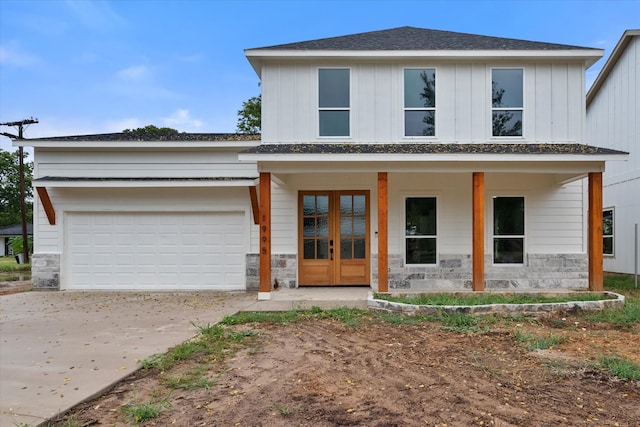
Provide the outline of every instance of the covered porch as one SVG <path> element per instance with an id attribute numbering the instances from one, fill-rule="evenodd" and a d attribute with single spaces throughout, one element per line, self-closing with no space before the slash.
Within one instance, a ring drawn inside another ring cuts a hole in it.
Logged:
<path id="1" fill-rule="evenodd" d="M 409 262 L 403 248 L 397 249 L 405 243 L 403 218 L 398 218 L 402 199 L 400 194 L 434 194 L 454 208 L 442 208 L 442 222 L 448 221 L 447 209 L 465 211 L 457 225 L 451 220 L 447 227 L 464 229 L 457 244 L 464 249 L 456 251 L 464 261 L 452 263 L 453 267 L 462 267 L 449 275 L 473 291 L 485 291 L 488 279 L 499 287 L 513 271 L 526 276 L 531 271 L 543 271 L 546 265 L 558 263 L 558 257 L 546 257 L 544 249 L 531 251 L 521 263 L 536 270 L 524 270 L 516 265 L 497 265 L 492 257 L 497 239 L 492 228 L 491 206 L 486 203 L 496 198 L 493 194 L 511 194 L 518 191 L 517 184 L 501 193 L 492 190 L 511 187 L 495 184 L 501 180 L 516 180 L 519 175 L 533 182 L 535 177 L 543 177 L 541 186 L 557 188 L 587 181 L 586 199 L 580 194 L 571 196 L 580 200 L 571 214 L 583 222 L 585 230 L 576 230 L 581 240 L 579 244 L 585 260 L 585 273 L 575 274 L 592 290 L 603 290 L 602 260 L 602 174 L 605 158 L 622 154 L 593 147 L 554 144 L 529 146 L 509 144 L 475 144 L 464 147 L 459 144 L 410 145 L 406 144 L 387 145 L 317 144 L 299 145 L 273 144 L 259 146 L 240 154 L 240 160 L 257 161 L 260 174 L 258 196 L 254 208 L 258 213 L 259 231 L 259 300 L 271 299 L 273 286 L 272 209 L 274 183 L 290 188 L 293 194 L 308 188 L 288 183 L 315 181 L 313 187 L 331 189 L 331 180 L 325 180 L 321 176 L 342 176 L 347 181 L 358 174 L 368 183 L 353 189 L 369 188 L 371 196 L 371 223 L 367 226 L 368 252 L 371 256 L 370 286 L 379 292 L 389 292 L 404 288 L 393 273 L 399 270 L 407 279 L 422 278 L 426 284 L 437 266 L 439 275 L 450 266 L 445 256 L 453 239 L 439 236 L 438 253 L 433 265 L 421 270 Z M 459 183 L 464 190 L 440 190 L 434 181 L 446 181 L 451 179 Z M 562 269 L 557 269 L 549 286 L 562 286 Z M 522 237 L 522 245 L 543 245 L 534 239 Z M 537 193 L 530 197 L 530 205 L 541 204 Z M 542 280 L 524 281 L 537 288 Z M 297 217 L 291 217 L 291 224 L 299 224 L 301 213 Z M 298 260 L 302 257 L 300 246 L 295 249 Z M 410 182 L 418 180 L 424 183 L 417 187 Z M 450 283 L 448 276 L 441 283 Z M 490 189 L 485 188 L 489 180 Z"/>

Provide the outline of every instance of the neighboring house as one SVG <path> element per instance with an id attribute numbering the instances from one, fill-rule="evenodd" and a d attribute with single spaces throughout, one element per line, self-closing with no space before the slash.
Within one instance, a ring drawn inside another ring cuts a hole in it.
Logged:
<path id="1" fill-rule="evenodd" d="M 22 236 L 22 227 L 21 224 L 15 225 L 0 227 L 0 256 L 4 256 L 15 255 L 9 246 L 9 240 L 14 237 L 18 237 Z M 33 224 L 27 224 L 27 233 L 29 237 L 33 235 Z"/>
<path id="2" fill-rule="evenodd" d="M 262 136 L 236 142 L 234 135 L 181 134 L 168 140 L 113 134 L 17 141 L 34 147 L 34 185 L 37 189 L 33 286 L 60 289 L 259 289 L 258 299 L 269 299 L 272 287 L 365 285 L 379 291 L 460 290 L 551 288 L 602 288 L 602 236 L 601 181 L 605 160 L 627 158 L 622 152 L 585 145 L 585 70 L 604 54 L 596 49 L 404 27 L 389 30 L 248 50 L 244 52 L 262 81 Z"/>
<path id="3" fill-rule="evenodd" d="M 640 30 L 627 30 L 622 36 L 587 94 L 586 102 L 587 114 L 587 141 L 601 146 L 629 152 L 629 160 L 625 162 L 613 161 L 607 163 L 607 170 L 603 176 L 603 233 L 604 271 L 633 274 L 636 266 L 640 265 L 640 260 L 634 258 L 638 253 L 635 229 L 640 226 L 640 106 L 637 102 L 640 98 Z"/>

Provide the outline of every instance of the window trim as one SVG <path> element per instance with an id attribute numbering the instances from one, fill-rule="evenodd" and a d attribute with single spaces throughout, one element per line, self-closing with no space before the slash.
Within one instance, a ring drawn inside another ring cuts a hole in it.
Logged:
<path id="1" fill-rule="evenodd" d="M 437 139 L 438 135 L 438 116 L 437 112 L 439 95 L 438 92 L 438 83 L 436 79 L 435 91 L 435 107 L 406 107 L 404 97 L 406 80 L 405 79 L 405 70 L 433 70 L 435 78 L 437 79 L 438 71 L 438 67 L 434 66 L 407 66 L 402 68 L 401 76 L 402 84 L 401 82 L 402 95 L 400 98 L 402 114 L 401 120 L 402 124 L 402 138 L 411 139 Z M 406 111 L 433 111 L 434 115 L 434 135 L 406 135 Z"/>
<path id="2" fill-rule="evenodd" d="M 498 67 L 490 67 L 488 75 L 489 79 L 488 86 L 489 97 L 488 95 L 489 115 L 489 132 L 490 138 L 494 138 L 502 140 L 509 139 L 516 139 L 518 140 L 525 139 L 525 128 L 524 123 L 526 122 L 525 118 L 526 92 L 525 88 L 526 78 L 526 69 L 522 66 L 500 66 Z M 493 103 L 492 99 L 493 95 L 493 70 L 522 70 L 522 107 L 493 107 Z M 493 134 L 493 117 L 494 111 L 520 111 L 522 116 L 522 124 L 521 135 L 506 135 L 502 136 Z"/>
<path id="3" fill-rule="evenodd" d="M 502 193 L 497 192 L 489 194 L 490 217 L 488 227 L 490 239 L 490 250 L 492 266 L 499 267 L 505 266 L 508 267 L 525 267 L 527 264 L 527 247 L 528 225 L 527 219 L 528 217 L 528 205 L 526 193 Z M 496 198 L 514 198 L 517 197 L 522 198 L 524 202 L 524 235 L 500 235 L 496 236 L 494 233 L 495 215 L 493 200 Z M 494 242 L 496 238 L 523 238 L 523 246 L 522 263 L 495 263 Z"/>
<path id="4" fill-rule="evenodd" d="M 403 221 L 401 221 L 402 250 L 403 252 L 403 263 L 406 268 L 407 266 L 414 267 L 435 267 L 439 266 L 439 258 L 440 240 L 439 236 L 440 222 L 440 195 L 431 193 L 425 194 L 420 194 L 408 193 L 402 195 L 402 215 Z M 431 198 L 435 199 L 436 205 L 435 211 L 436 217 L 436 226 L 435 235 L 421 236 L 407 236 L 406 231 L 407 212 L 406 211 L 406 201 L 410 198 Z M 435 239 L 436 246 L 435 249 L 435 263 L 407 263 L 406 242 L 408 238 L 430 238 Z"/>
<path id="5" fill-rule="evenodd" d="M 352 86 L 353 88 L 352 79 L 352 67 L 340 67 L 342 66 L 328 67 L 323 66 L 316 69 L 316 88 L 317 92 L 316 96 L 317 120 L 317 137 L 323 139 L 338 139 L 351 138 L 352 130 Z M 349 107 L 320 107 L 320 70 L 347 70 L 349 73 Z M 320 111 L 347 111 L 349 114 L 349 119 L 348 121 L 349 129 L 348 135 L 337 136 L 331 135 L 320 135 Z"/>
<path id="6" fill-rule="evenodd" d="M 612 205 L 612 207 L 606 207 L 602 209 L 603 215 L 603 256 L 608 257 L 615 257 L 615 226 L 616 228 L 615 219 L 615 209 Z M 611 211 L 612 221 L 612 234 L 608 235 L 604 234 L 604 211 Z M 611 247 L 611 253 L 606 253 L 604 250 L 605 246 L 604 245 L 604 238 L 610 238 L 612 242 Z"/>

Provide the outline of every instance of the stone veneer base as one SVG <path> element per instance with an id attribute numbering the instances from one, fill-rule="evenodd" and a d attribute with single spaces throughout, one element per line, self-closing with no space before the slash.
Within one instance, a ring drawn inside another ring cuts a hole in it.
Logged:
<path id="1" fill-rule="evenodd" d="M 31 266 L 32 270 L 31 283 L 33 290 L 60 290 L 60 261 L 61 257 L 59 253 L 34 253 L 31 258 Z"/>

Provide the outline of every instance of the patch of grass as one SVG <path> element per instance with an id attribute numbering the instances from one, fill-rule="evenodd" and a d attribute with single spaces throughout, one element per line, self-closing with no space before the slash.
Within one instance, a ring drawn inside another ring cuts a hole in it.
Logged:
<path id="1" fill-rule="evenodd" d="M 160 400 L 152 399 L 147 402 L 134 402 L 123 406 L 122 411 L 129 419 L 132 424 L 137 425 L 156 418 L 159 417 L 162 412 L 170 407 L 169 401 L 169 396 L 168 396 Z"/>
<path id="2" fill-rule="evenodd" d="M 621 309 L 609 309 L 594 313 L 587 314 L 583 315 L 585 319 L 592 322 L 601 322 L 610 323 L 619 326 L 628 326 L 636 324 L 640 324 L 640 299 L 626 296 L 625 306 Z"/>
<path id="3" fill-rule="evenodd" d="M 234 351 L 242 344 L 259 334 L 254 331 L 240 331 L 236 332 L 227 330 L 221 325 L 208 325 L 203 327 L 198 327 L 199 333 L 194 339 L 175 346 L 166 353 L 162 354 L 156 354 L 144 359 L 140 363 L 143 368 L 148 369 L 156 368 L 162 371 L 166 371 L 181 361 L 189 359 L 201 354 L 205 354 L 212 355 L 216 358 L 220 358 L 224 355 Z"/>
<path id="4" fill-rule="evenodd" d="M 614 356 L 601 356 L 599 359 L 599 366 L 603 369 L 605 369 L 611 373 L 615 377 L 626 380 L 640 380 L 640 367 L 632 362 L 620 357 Z"/>
<path id="5" fill-rule="evenodd" d="M 375 315 L 377 319 L 381 320 L 383 322 L 395 325 L 418 325 L 427 322 L 432 322 L 439 321 L 441 318 L 437 316 L 408 316 L 403 314 L 399 314 L 390 312 L 377 312 Z"/>
<path id="6" fill-rule="evenodd" d="M 556 303 L 576 301 L 595 301 L 607 299 L 611 299 L 611 297 L 601 293 L 583 292 L 567 295 L 556 296 L 527 294 L 507 294 L 491 293 L 469 294 L 431 293 L 408 295 L 403 295 L 375 294 L 375 298 L 388 301 L 416 305 L 453 306 L 468 306 L 498 304 L 505 304 Z"/>
<path id="7" fill-rule="evenodd" d="M 635 279 L 633 275 L 619 274 L 607 274 L 604 278 L 604 285 L 605 289 L 612 290 L 630 290 L 635 289 Z"/>
<path id="8" fill-rule="evenodd" d="M 183 374 L 176 377 L 169 376 L 165 380 L 165 385 L 172 389 L 194 390 L 197 389 L 210 389 L 213 384 L 214 383 L 207 378 L 207 371 L 202 366 L 198 366 Z"/>
<path id="9" fill-rule="evenodd" d="M 440 320 L 444 323 L 443 327 L 444 329 L 458 332 L 469 333 L 473 333 L 478 331 L 478 327 L 480 320 L 479 318 L 466 314 L 462 313 L 458 313 L 450 314 L 444 313 Z"/>
<path id="10" fill-rule="evenodd" d="M 31 272 L 31 263 L 23 264 L 18 264 L 13 256 L 9 256 L 7 257 L 0 257 L 0 272 Z"/>
<path id="11" fill-rule="evenodd" d="M 548 349 L 556 346 L 560 344 L 566 340 L 566 338 L 553 335 L 551 335 L 548 337 L 538 337 L 527 334 L 520 331 L 516 331 L 515 337 L 518 342 L 527 343 L 527 347 L 529 351 L 532 351 L 542 349 Z"/>

